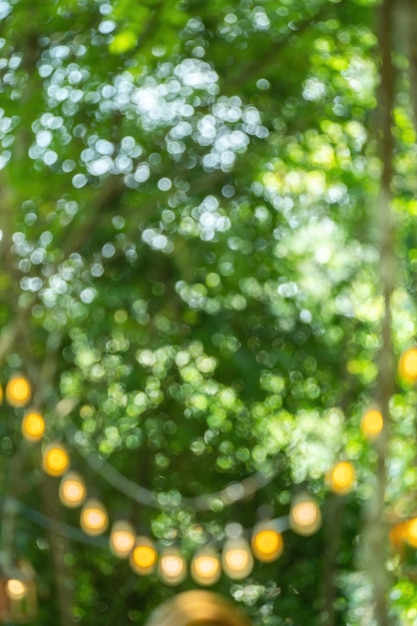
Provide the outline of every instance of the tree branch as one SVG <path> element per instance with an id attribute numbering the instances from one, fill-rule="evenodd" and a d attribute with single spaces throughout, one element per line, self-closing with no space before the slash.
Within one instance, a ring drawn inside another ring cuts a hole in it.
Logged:
<path id="1" fill-rule="evenodd" d="M 243 83 L 247 84 L 250 80 L 260 77 L 269 71 L 276 68 L 278 61 L 277 56 L 281 50 L 286 49 L 294 37 L 303 33 L 311 28 L 328 14 L 329 9 L 335 9 L 331 3 L 325 2 L 316 13 L 298 22 L 294 23 L 291 30 L 284 36 L 267 49 L 264 55 L 256 58 L 254 62 L 246 68 L 237 67 L 239 74 L 234 78 L 226 77 L 227 85 L 227 90 L 231 87 L 235 88 L 239 88 Z M 347 1 L 342 0 L 339 3 L 338 8 Z"/>

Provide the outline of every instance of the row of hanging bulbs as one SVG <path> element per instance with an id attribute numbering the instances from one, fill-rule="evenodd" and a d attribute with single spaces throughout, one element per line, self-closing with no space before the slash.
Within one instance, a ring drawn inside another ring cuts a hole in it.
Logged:
<path id="1" fill-rule="evenodd" d="M 254 565 L 253 555 L 260 561 L 267 563 L 276 560 L 283 552 L 283 539 L 274 522 L 263 522 L 253 530 L 251 544 L 242 536 L 230 537 L 224 543 L 221 558 L 214 548 L 205 547 L 198 551 L 192 558 L 190 570 L 191 575 L 199 584 L 206 585 L 214 584 L 220 576 L 222 571 L 232 579 L 240 579 L 249 575 Z M 154 543 L 148 536 L 136 536 L 133 526 L 126 520 L 118 520 L 113 523 L 109 538 L 110 551 L 119 558 L 129 558 L 130 567 L 138 574 L 145 575 L 152 573 L 156 569 L 160 577 L 165 583 L 174 585 L 182 582 L 187 574 L 187 564 L 185 559 L 177 548 L 165 548 L 159 556 Z M 321 523 L 321 513 L 317 504 L 306 495 L 302 495 L 294 502 L 290 515 L 289 524 L 292 529 L 302 535 L 310 535 L 317 531 Z M 97 536 L 106 532 L 109 522 L 107 511 L 100 501 L 89 498 L 82 507 L 80 517 L 80 525 L 84 532 L 91 536 Z M 72 472 L 67 472 L 61 479 L 59 494 L 62 503 L 72 508 L 83 505 L 86 495 L 85 486 L 80 476 Z"/>
<path id="2" fill-rule="evenodd" d="M 254 565 L 254 556 L 261 562 L 271 562 L 281 555 L 283 548 L 283 537 L 273 523 L 258 526 L 252 534 L 251 545 L 243 536 L 228 538 L 224 544 L 221 556 L 214 548 L 206 547 L 199 550 L 192 558 L 190 568 L 191 575 L 200 585 L 212 585 L 220 578 L 222 571 L 232 579 L 240 579 L 245 577 L 251 572 Z M 166 584 L 175 585 L 183 581 L 187 574 L 187 561 L 177 548 L 166 548 L 159 554 L 153 541 L 147 536 L 136 536 L 132 525 L 127 520 L 118 520 L 113 523 L 109 537 L 109 547 L 113 554 L 120 558 L 128 558 L 133 571 L 141 575 L 150 574 L 156 570 L 159 576 Z M 80 526 L 85 533 L 91 536 L 99 536 L 107 531 L 109 524 L 108 514 L 103 504 L 98 499 L 87 499 L 87 489 L 82 477 L 77 473 L 70 470 L 70 457 L 65 447 L 59 443 L 54 443 L 47 446 L 43 452 L 42 461 L 43 470 L 52 477 L 61 477 L 58 494 L 62 504 L 70 508 L 82 507 L 80 515 Z M 306 495 L 295 502 L 290 515 L 290 525 L 295 531 L 305 535 L 313 534 L 319 528 L 321 521 L 320 509 L 312 499 Z M 31 399 L 30 383 L 23 377 L 17 376 L 10 380 L 6 387 L 6 400 L 14 407 L 24 407 Z M 43 417 L 38 411 L 30 410 L 23 417 L 21 427 L 24 438 L 32 443 L 42 440 L 45 430 L 45 422 Z"/>
<path id="3" fill-rule="evenodd" d="M 222 571 L 230 578 L 237 580 L 249 575 L 254 565 L 254 558 L 266 563 L 276 560 L 283 552 L 283 538 L 274 521 L 259 524 L 253 531 L 250 544 L 243 536 L 230 537 L 225 541 L 221 555 L 213 548 L 207 546 L 199 550 L 191 559 L 190 574 L 195 581 L 204 586 L 212 585 L 220 578 Z M 133 526 L 126 520 L 117 520 L 112 525 L 109 537 L 109 547 L 113 554 L 120 558 L 128 558 L 132 570 L 141 575 L 147 575 L 156 571 L 162 581 L 169 585 L 175 585 L 181 583 L 187 575 L 187 561 L 177 548 L 166 548 L 159 554 L 153 541 L 147 536 L 136 536 Z M 62 446 L 54 444 L 45 450 L 43 461 L 43 469 L 52 476 L 62 476 L 59 488 L 59 496 L 62 503 L 69 508 L 81 507 L 80 526 L 85 533 L 91 536 L 100 536 L 109 528 L 109 518 L 105 507 L 98 499 L 86 499 L 86 487 L 80 475 L 68 470 L 69 464 L 68 454 Z M 301 494 L 293 501 L 288 522 L 291 529 L 300 534 L 306 536 L 315 533 L 321 525 L 321 512 L 316 502 L 307 494 Z M 337 480 L 341 482 L 344 478 L 339 476 Z"/>
<path id="4" fill-rule="evenodd" d="M 246 577 L 252 570 L 255 558 L 262 562 L 270 562 L 278 558 L 283 550 L 283 537 L 272 521 L 261 524 L 253 530 L 250 546 L 243 536 L 229 538 L 225 541 L 221 555 L 210 547 L 201 548 L 191 559 L 190 574 L 200 585 L 210 585 L 216 582 L 224 571 L 232 580 Z M 136 535 L 131 524 L 123 519 L 113 522 L 109 538 L 109 544 L 111 552 L 121 558 L 128 558 L 132 569 L 139 574 L 144 575 L 157 571 L 160 578 L 167 584 L 177 584 L 183 581 L 187 574 L 187 562 L 177 548 L 165 548 L 159 555 L 153 541 L 148 537 Z M 80 526 L 85 533 L 91 536 L 99 536 L 107 531 L 109 524 L 108 514 L 103 504 L 97 499 L 87 499 L 87 489 L 81 476 L 70 469 L 70 457 L 64 446 L 54 443 L 46 447 L 43 453 L 42 466 L 45 472 L 54 477 L 60 477 L 59 498 L 64 505 L 71 508 L 81 507 Z M 297 533 L 308 536 L 316 532 L 321 526 L 321 513 L 319 507 L 308 494 L 301 494 L 293 501 L 287 524 Z M 326 475 L 326 483 L 331 490 L 340 495 L 350 493 L 357 477 L 352 462 L 344 460 L 337 463 Z M 29 382 L 22 376 L 14 376 L 7 383 L 4 396 L 12 407 L 24 407 L 30 402 L 32 394 Z M 32 442 L 41 441 L 45 431 L 45 420 L 38 411 L 30 410 L 23 417 L 21 427 L 24 438 Z M 383 417 L 378 409 L 373 407 L 363 414 L 360 429 L 369 440 L 375 440 L 385 427 Z M 417 349 L 410 349 L 402 355 L 399 365 L 400 376 L 407 381 L 417 381 Z M 4 392 L 0 386 L 0 402 Z"/>

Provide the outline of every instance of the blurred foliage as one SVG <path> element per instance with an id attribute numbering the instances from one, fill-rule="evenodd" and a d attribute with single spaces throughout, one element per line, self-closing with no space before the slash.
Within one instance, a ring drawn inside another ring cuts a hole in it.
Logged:
<path id="1" fill-rule="evenodd" d="M 324 528 L 311 538 L 285 532 L 283 556 L 274 564 L 257 564 L 250 577 L 237 584 L 223 576 L 214 588 L 245 606 L 256 626 L 307 623 L 369 625 L 370 585 L 361 563 L 362 508 L 374 486 L 375 452 L 360 430 L 362 413 L 373 403 L 383 306 L 379 277 L 377 202 L 381 164 L 378 153 L 376 112 L 379 64 L 376 31 L 376 2 L 323 0 L 158 1 L 46 0 L 42 3 L 0 1 L 0 229 L 0 349 L 3 385 L 17 370 L 27 374 L 35 389 L 34 402 L 47 419 L 46 442 L 61 440 L 70 447 L 72 464 L 106 505 L 112 518 L 128 517 L 140 533 L 153 536 L 160 548 L 178 543 L 189 558 L 206 541 L 223 542 L 227 523 L 237 522 L 251 529 L 260 518 L 287 516 L 292 496 L 307 488 L 323 508 Z M 75 535 L 65 541 L 63 563 L 71 590 L 70 621 L 83 624 L 144 623 L 156 605 L 178 591 L 159 582 L 156 574 L 141 578 L 109 553 L 106 542 L 81 543 Z M 46 502 L 39 445 L 27 446 L 20 477 L 14 472 L 12 459 L 22 456 L 20 426 L 23 410 L 3 406 L 0 439 L 2 492 L 25 502 L 16 524 L 13 551 L 31 562 L 38 573 L 39 614 L 33 624 L 52 625 L 60 620 L 52 540 L 32 511 L 53 515 Z M 392 311 L 395 354 L 412 345 L 416 334 L 415 134 L 408 93 L 407 58 L 401 49 L 396 56 L 397 78 L 394 180 L 398 273 Z M 415 387 L 399 382 L 392 402 L 392 433 L 388 459 L 387 510 L 404 519 L 416 513 Z M 392 578 L 391 609 L 406 624 L 417 625 L 414 548 L 402 556 L 394 553 L 388 565 Z M 207 511 L 197 511 L 184 500 L 218 491 L 257 472 L 278 475 L 257 493 L 228 507 L 215 498 Z M 155 493 L 153 507 L 142 506 L 110 485 L 87 461 L 95 453 L 130 480 Z M 324 475 L 341 458 L 355 463 L 357 486 L 347 497 L 329 495 Z M 329 581 L 325 555 L 332 551 L 333 621 L 326 622 L 324 602 Z M 78 512 L 57 508 L 58 522 L 78 527 Z M 332 531 L 336 506 L 340 508 L 337 538 Z M 196 587 L 189 577 L 178 590 Z"/>

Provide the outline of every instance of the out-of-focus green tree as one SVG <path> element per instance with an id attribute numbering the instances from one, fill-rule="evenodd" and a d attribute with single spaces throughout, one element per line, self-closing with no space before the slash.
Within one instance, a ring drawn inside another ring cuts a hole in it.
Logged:
<path id="1" fill-rule="evenodd" d="M 37 571 L 39 609 L 33 624 L 143 624 L 157 605 L 175 593 L 198 586 L 189 575 L 175 588 L 162 583 L 157 572 L 138 576 L 125 561 L 111 555 L 106 537 L 91 538 L 79 529 L 79 509 L 68 510 L 58 502 L 59 481 L 42 471 L 42 457 L 50 444 L 61 443 L 69 452 L 71 467 L 85 478 L 88 496 L 102 500 L 112 522 L 129 519 L 138 535 L 152 537 L 159 551 L 176 546 L 188 561 L 207 543 L 219 550 L 240 524 L 247 535 L 258 522 L 272 517 L 286 529 L 292 500 L 307 491 L 321 506 L 322 529 L 308 537 L 285 529 L 283 553 L 276 562 L 256 565 L 245 579 L 234 581 L 223 574 L 213 588 L 241 604 L 256 626 L 307 623 L 363 625 L 416 624 L 416 533 L 412 533 L 417 483 L 415 443 L 417 398 L 412 376 L 396 376 L 396 362 L 414 343 L 416 331 L 416 183 L 415 12 L 412 2 L 361 0 L 156 1 L 94 0 L 0 0 L 0 353 L 3 390 L 18 373 L 28 377 L 34 393 L 30 402 L 14 407 L 4 400 L 0 430 L 2 501 L 0 561 L 5 576 L 23 556 Z M 356 478 L 350 493 L 331 493 L 328 474 L 339 460 L 353 464 Z M 30 408 L 43 414 L 47 428 L 41 443 L 22 440 L 21 421 Z M 379 410 L 385 423 L 381 434 L 368 440 L 360 426 L 367 409 Z"/>

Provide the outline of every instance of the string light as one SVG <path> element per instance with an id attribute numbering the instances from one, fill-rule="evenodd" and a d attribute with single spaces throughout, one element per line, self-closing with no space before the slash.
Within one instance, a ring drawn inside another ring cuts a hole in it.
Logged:
<path id="1" fill-rule="evenodd" d="M 145 542 L 143 538 L 135 538 L 132 526 L 127 522 L 120 521 L 114 523 L 110 537 L 110 548 L 116 556 L 129 557 L 132 568 L 139 573 L 150 573 L 155 567 L 157 560 L 157 552 L 151 541 Z M 223 546 L 222 563 L 225 573 L 232 579 L 242 579 L 249 575 L 253 568 L 253 556 L 247 542 L 241 538 L 227 540 Z M 233 486 L 234 492 L 228 487 L 216 493 L 194 498 L 181 498 L 182 505 L 192 501 L 198 510 L 205 510 L 215 496 L 225 504 L 239 500 L 270 481 L 272 476 L 267 477 L 259 473 Z M 321 511 L 311 497 L 303 496 L 295 501 L 289 514 L 289 527 L 302 535 L 310 535 L 317 531 L 321 524 Z M 279 557 L 283 550 L 282 534 L 272 526 L 259 525 L 253 532 L 251 543 L 253 554 L 261 561 L 268 563 Z M 212 585 L 221 577 L 220 557 L 212 550 L 204 549 L 194 555 L 191 565 L 191 575 L 200 585 Z M 80 524 L 84 532 L 92 536 L 104 533 L 108 525 L 108 517 L 104 506 L 96 500 L 89 500 L 81 512 Z M 163 552 L 158 564 L 159 576 L 168 584 L 177 584 L 186 577 L 186 562 L 178 551 L 171 549 Z M 86 497 L 85 485 L 78 475 L 72 473 L 66 475 L 61 482 L 59 493 L 62 502 L 67 506 L 80 506 Z M 68 452 L 60 445 L 55 444 L 47 448 L 43 457 L 43 469 L 52 476 L 62 476 L 70 466 Z M 329 486 L 335 493 L 346 494 L 352 489 L 355 479 L 354 465 L 346 461 L 337 464 L 330 473 Z M 96 469 L 103 466 L 112 474 L 111 482 L 121 480 L 124 487 L 120 489 L 120 482 L 116 486 L 122 491 L 139 490 L 150 505 L 161 508 L 154 493 L 127 479 L 101 459 L 91 465 Z M 6 388 L 6 398 L 12 406 L 22 406 L 30 400 L 31 394 L 30 385 L 24 377 L 17 376 L 10 380 Z M 42 438 L 45 428 L 44 417 L 35 411 L 27 412 L 22 421 L 22 434 L 27 440 L 36 441 Z M 383 418 L 379 411 L 372 409 L 363 416 L 361 426 L 364 433 L 371 438 L 378 435 L 383 427 Z M 417 380 L 417 348 L 403 366 L 403 371 Z M 407 524 L 407 541 L 417 548 L 417 518 Z M 416 370 L 413 374 L 412 366 L 414 357 Z M 0 385 L 0 402 L 3 396 Z"/>
<path id="2" fill-rule="evenodd" d="M 65 448 L 59 444 L 53 444 L 45 450 L 43 458 L 43 468 L 45 472 L 54 477 L 58 477 L 65 473 L 69 466 L 69 456 Z"/>
<path id="3" fill-rule="evenodd" d="M 6 386 L 6 399 L 9 404 L 15 408 L 24 406 L 30 401 L 31 395 L 31 389 L 30 385 L 28 381 L 25 377 L 16 375 L 12 377 L 8 382 Z"/>
<path id="4" fill-rule="evenodd" d="M 45 431 L 45 423 L 44 419 L 40 413 L 33 411 L 26 413 L 22 421 L 21 430 L 23 435 L 26 440 L 35 442 L 40 440 L 43 436 Z"/>
<path id="5" fill-rule="evenodd" d="M 268 563 L 274 561 L 282 554 L 283 548 L 283 539 L 281 534 L 276 529 L 269 525 L 262 524 L 254 529 L 251 542 L 252 549 L 255 556 L 260 561 Z"/>
<path id="6" fill-rule="evenodd" d="M 299 534 L 306 536 L 314 534 L 320 527 L 321 523 L 321 513 L 318 506 L 308 494 L 304 494 L 297 497 L 292 506 L 289 519 L 290 527 Z"/>
<path id="7" fill-rule="evenodd" d="M 153 541 L 147 537 L 142 536 L 138 536 L 135 541 L 133 549 L 130 554 L 129 562 L 132 569 L 137 573 L 141 575 L 148 575 L 154 570 L 157 559 L 157 553 Z"/>
<path id="8" fill-rule="evenodd" d="M 186 578 L 187 570 L 186 562 L 178 550 L 174 548 L 169 548 L 162 553 L 158 564 L 158 573 L 162 581 L 169 585 L 178 585 Z"/>
<path id="9" fill-rule="evenodd" d="M 222 564 L 226 575 L 233 579 L 239 580 L 247 577 L 251 573 L 254 564 L 253 557 L 248 544 L 242 537 L 237 539 L 230 539 L 225 542 L 222 555 Z"/>
<path id="10" fill-rule="evenodd" d="M 220 559 L 214 551 L 208 548 L 204 548 L 195 554 L 191 563 L 191 574 L 195 581 L 200 584 L 206 586 L 212 585 L 219 580 L 221 573 Z"/>
<path id="11" fill-rule="evenodd" d="M 328 477 L 328 482 L 331 490 L 340 495 L 345 495 L 351 491 L 356 477 L 355 470 L 351 462 L 343 461 L 336 464 L 331 471 Z"/>
<path id="12" fill-rule="evenodd" d="M 26 596 L 27 592 L 27 588 L 26 584 L 22 581 L 18 579 L 11 579 L 7 581 L 6 587 L 6 591 L 9 598 L 16 601 L 21 600 Z"/>
<path id="13" fill-rule="evenodd" d="M 80 524 L 83 531 L 87 534 L 93 536 L 101 535 L 107 530 L 108 524 L 108 518 L 106 510 L 102 503 L 95 499 L 91 499 L 86 502 L 81 512 Z"/>
<path id="14" fill-rule="evenodd" d="M 411 348 L 402 354 L 399 363 L 399 373 L 401 377 L 407 380 L 412 381 L 417 381 L 417 348 Z"/>
<path id="15" fill-rule="evenodd" d="M 384 421 L 381 412 L 376 409 L 371 409 L 364 414 L 361 423 L 361 429 L 365 436 L 369 439 L 373 439 L 377 437 L 381 432 L 384 425 Z"/>
<path id="16" fill-rule="evenodd" d="M 83 480 L 76 472 L 68 472 L 61 480 L 59 491 L 59 498 L 64 505 L 70 508 L 75 508 L 79 506 L 84 502 L 86 495 L 86 488 Z"/>
<path id="17" fill-rule="evenodd" d="M 133 527 L 129 522 L 123 520 L 119 520 L 114 523 L 111 531 L 109 543 L 111 551 L 120 558 L 127 558 L 132 550 L 135 543 L 135 535 Z"/>

